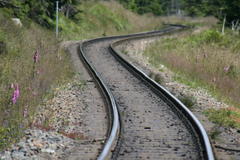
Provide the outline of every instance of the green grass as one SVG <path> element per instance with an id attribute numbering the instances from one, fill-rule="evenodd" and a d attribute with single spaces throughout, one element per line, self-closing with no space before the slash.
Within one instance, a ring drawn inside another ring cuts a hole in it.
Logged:
<path id="1" fill-rule="evenodd" d="M 92 38 L 96 36 L 110 35 L 112 33 L 118 33 L 118 32 L 127 30 L 131 27 L 129 22 L 127 18 L 122 16 L 119 12 L 114 12 L 103 4 L 98 2 L 94 2 L 90 1 L 91 2 L 85 2 L 78 6 L 78 8 L 82 11 L 76 15 L 75 16 L 75 21 L 68 19 L 62 15 L 60 15 L 59 25 L 60 31 L 62 38 L 77 39 L 87 39 Z"/>
<path id="2" fill-rule="evenodd" d="M 112 9 L 106 6 L 103 2 L 87 1 L 76 7 L 81 11 L 75 15 L 73 19 L 69 19 L 62 14 L 59 15 L 59 28 L 60 34 L 62 39 L 67 39 L 74 40 L 87 39 L 91 38 L 105 35 L 109 35 L 113 33 L 118 33 L 122 31 L 122 32 L 130 29 L 131 27 L 127 17 L 124 17 L 118 9 L 116 12 Z M 49 23 L 55 26 L 55 20 L 49 19 L 48 18 Z M 112 4 L 116 6 L 115 2 L 111 2 Z"/>
<path id="3" fill-rule="evenodd" d="M 212 121 L 222 126 L 237 128 L 240 128 L 240 110 L 235 108 L 230 108 L 226 109 L 218 109 L 220 110 L 211 109 L 204 112 L 209 118 Z"/>
<path id="4" fill-rule="evenodd" d="M 158 17 L 151 16 L 147 15 L 140 16 L 125 9 L 118 3 L 114 1 L 98 1 L 100 2 L 92 1 L 87 1 L 76 7 L 81 11 L 75 15 L 73 19 L 68 19 L 60 13 L 59 20 L 59 27 L 61 38 L 65 40 L 76 40 L 87 39 L 105 36 L 124 34 L 143 31 L 152 30 L 160 27 L 163 21 Z M 55 21 L 48 18 L 49 24 L 55 25 Z"/>

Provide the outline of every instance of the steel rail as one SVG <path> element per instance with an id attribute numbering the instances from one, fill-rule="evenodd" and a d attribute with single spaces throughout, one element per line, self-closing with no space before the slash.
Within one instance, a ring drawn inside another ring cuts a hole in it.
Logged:
<path id="1" fill-rule="evenodd" d="M 99 41 L 105 40 L 118 39 L 122 38 L 122 40 L 115 42 L 110 45 L 110 50 L 113 56 L 121 62 L 125 67 L 147 83 L 157 92 L 162 95 L 163 98 L 174 105 L 176 109 L 180 110 L 183 115 L 188 119 L 195 130 L 197 132 L 204 151 L 203 152 L 204 158 L 210 160 L 214 160 L 214 156 L 210 142 L 207 134 L 205 130 L 197 118 L 193 114 L 185 105 L 162 86 L 153 80 L 137 67 L 127 61 L 121 56 L 119 52 L 114 49 L 114 47 L 127 40 L 129 40 L 149 37 L 172 33 L 186 28 L 185 26 L 179 25 L 169 25 L 171 26 L 159 31 L 146 32 L 134 34 L 117 36 L 106 37 L 89 40 L 82 43 L 79 48 L 80 50 L 79 55 L 83 60 L 99 84 L 103 91 L 111 106 L 112 118 L 110 133 L 108 138 L 104 145 L 103 149 L 98 158 L 98 160 L 102 160 L 106 159 L 114 148 L 114 144 L 118 139 L 120 128 L 120 118 L 118 109 L 114 98 L 110 90 L 100 76 L 96 70 L 90 63 L 87 59 L 84 53 L 83 49 L 85 45 Z"/>
<path id="2" fill-rule="evenodd" d="M 114 144 L 118 137 L 118 135 L 120 128 L 119 111 L 118 111 L 116 102 L 111 92 L 104 82 L 103 81 L 101 77 L 94 67 L 90 65 L 90 63 L 87 59 L 83 53 L 84 53 L 82 47 L 83 44 L 80 44 L 79 50 L 80 49 L 79 55 L 80 57 L 84 62 L 84 63 L 86 66 L 90 71 L 104 93 L 103 93 L 111 107 L 110 109 L 111 115 L 110 113 L 111 120 L 110 124 L 111 124 L 109 133 L 107 141 L 105 144 L 103 149 L 98 157 L 98 160 L 102 160 L 106 159 L 109 155 Z"/>
<path id="3" fill-rule="evenodd" d="M 205 152 L 204 156 L 205 159 L 212 160 L 214 159 L 214 155 L 212 149 L 210 141 L 206 132 L 204 128 L 200 122 L 192 112 L 179 100 L 167 90 L 162 86 L 158 83 L 152 79 L 146 74 L 137 67 L 134 65 L 130 63 L 121 56 L 121 53 L 115 49 L 116 46 L 126 41 L 137 39 L 139 39 L 148 37 L 150 36 L 143 36 L 139 37 L 135 37 L 121 40 L 111 44 L 110 48 L 111 52 L 113 55 L 115 57 L 123 63 L 126 67 L 134 72 L 141 78 L 153 87 L 159 92 L 169 101 L 173 103 L 186 117 L 191 123 L 194 128 L 197 132 L 201 142 L 204 147 Z"/>

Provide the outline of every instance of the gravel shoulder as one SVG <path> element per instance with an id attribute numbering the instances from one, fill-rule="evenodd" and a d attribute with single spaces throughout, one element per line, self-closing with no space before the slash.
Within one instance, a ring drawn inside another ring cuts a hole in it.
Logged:
<path id="1" fill-rule="evenodd" d="M 162 64 L 160 68 L 156 68 L 149 63 L 147 57 L 143 56 L 143 52 L 148 45 L 158 39 L 158 38 L 154 37 L 155 38 L 150 38 L 134 40 L 127 41 L 116 47 L 121 52 L 123 57 L 132 63 L 140 68 L 151 77 L 154 78 L 157 76 L 161 79 L 161 84 L 173 94 L 177 97 L 182 96 L 194 97 L 196 99 L 196 103 L 194 105 L 191 110 L 197 117 L 201 122 L 210 136 L 215 133 L 219 134 L 213 140 L 211 137 L 211 141 L 214 147 L 215 154 L 217 159 L 221 160 L 232 159 L 240 159 L 240 130 L 235 129 L 231 128 L 222 127 L 209 121 L 207 117 L 202 113 L 206 110 L 212 108 L 218 109 L 221 108 L 225 108 L 229 106 L 224 103 L 217 100 L 212 96 L 205 90 L 201 88 L 194 89 L 184 84 L 182 84 L 174 80 L 174 73 L 163 65 Z M 175 35 L 168 35 L 171 36 L 177 36 Z M 165 36 L 159 38 L 164 38 Z"/>
<path id="2" fill-rule="evenodd" d="M 55 89 L 53 98 L 45 100 L 43 104 L 39 106 L 37 113 L 30 128 L 25 131 L 24 135 L 17 144 L 13 144 L 10 148 L 0 153 L 0 160 L 10 160 L 14 159 L 18 160 L 27 159 L 66 159 L 70 160 L 81 159 L 87 160 L 96 159 L 103 146 L 107 135 L 108 127 L 108 121 L 106 105 L 100 92 L 93 80 L 79 59 L 77 53 L 79 43 L 68 43 L 64 45 L 71 56 L 72 61 L 76 74 L 71 82 Z"/>

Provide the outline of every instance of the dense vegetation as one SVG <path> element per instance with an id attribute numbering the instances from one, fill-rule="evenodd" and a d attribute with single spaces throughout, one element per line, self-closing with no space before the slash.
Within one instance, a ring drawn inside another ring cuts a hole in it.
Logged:
<path id="1" fill-rule="evenodd" d="M 189 15 L 201 15 L 206 16 L 213 15 L 220 19 L 223 19 L 226 15 L 227 20 L 229 23 L 235 20 L 239 20 L 240 16 L 240 11 L 239 13 L 240 7 L 240 1 L 238 0 L 230 0 L 232 1 L 226 0 L 185 0 L 183 1 L 185 9 Z"/>
<path id="2" fill-rule="evenodd" d="M 213 15 L 222 20 L 225 16 L 228 24 L 238 20 L 240 16 L 240 1 L 236 0 L 228 1 L 230 0 L 116 0 L 121 3 L 127 8 L 131 10 L 140 14 L 151 13 L 158 15 L 183 14 L 193 16 L 206 16 Z M 7 1 L 3 0 L 0 0 L 0 7 L 3 7 L 5 11 L 22 19 L 24 19 L 27 17 L 32 19 L 36 22 L 42 25 L 49 27 L 54 27 L 54 23 L 51 23 L 55 16 L 55 9 L 56 5 L 55 1 L 51 0 L 20 0 L 11 0 Z M 76 21 L 82 20 L 76 15 L 84 11 L 77 6 L 88 1 L 86 0 L 59 0 L 59 4 L 61 11 L 66 17 Z M 94 1 L 100 1 L 96 0 Z"/>
<path id="3" fill-rule="evenodd" d="M 117 0 L 120 1 L 126 7 L 141 14 L 150 12 L 155 14 L 156 15 L 160 15 L 175 14 L 179 12 L 180 10 L 184 11 L 186 15 L 195 16 L 208 16 L 213 15 L 220 19 L 222 19 L 226 16 L 228 22 L 230 23 L 235 20 L 235 21 L 239 19 L 240 15 L 240 1 L 238 0 L 230 0 L 232 1 L 226 0 L 170 0 L 136 0 Z"/>
<path id="4" fill-rule="evenodd" d="M 0 7 L 2 7 L 4 11 L 11 15 L 13 15 L 19 18 L 23 19 L 30 18 L 36 22 L 42 25 L 49 27 L 53 27 L 51 23 L 49 23 L 49 19 L 54 19 L 55 15 L 56 1 L 50 0 L 40 0 L 42 1 L 36 0 L 20 0 L 22 1 L 16 0 L 11 0 L 7 1 L 3 0 L 0 0 Z M 59 0 L 59 5 L 64 15 L 71 18 L 78 12 L 81 12 L 75 7 L 79 4 L 84 0 Z"/>

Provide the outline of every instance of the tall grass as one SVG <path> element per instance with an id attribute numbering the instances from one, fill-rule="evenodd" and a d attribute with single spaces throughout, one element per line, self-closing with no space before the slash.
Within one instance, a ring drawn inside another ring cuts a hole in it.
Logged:
<path id="1" fill-rule="evenodd" d="M 186 34 L 179 34 L 176 38 L 175 36 L 171 36 L 164 38 L 153 44 L 148 47 L 145 51 L 144 55 L 149 58 L 150 62 L 156 66 L 164 64 L 182 76 L 181 81 L 189 84 L 188 81 L 193 81 L 195 86 L 200 86 L 208 89 L 212 93 L 216 95 L 220 100 L 223 100 L 236 107 L 240 108 L 240 51 L 239 53 L 240 42 L 239 35 L 234 33 L 229 30 L 223 35 L 219 32 L 217 28 L 213 28 L 198 32 L 193 31 Z M 237 117 L 238 117 L 236 122 L 239 123 L 239 112 Z M 207 114 L 213 116 L 215 112 L 209 111 L 213 114 Z M 235 110 L 231 112 L 239 111 L 240 110 Z M 234 126 L 240 126 L 238 125 L 231 125 Z"/>
<path id="2" fill-rule="evenodd" d="M 69 79 L 72 74 L 68 56 L 64 52 L 59 49 L 58 44 L 53 33 L 34 24 L 31 24 L 27 27 L 19 28 L 6 18 L 0 14 L 0 38 L 7 45 L 7 49 L 4 53 L 0 54 L 0 132 L 0 148 L 5 147 L 16 140 L 21 134 L 21 130 L 25 128 L 31 120 L 32 117 L 37 106 L 43 99 L 50 90 L 52 85 L 56 85 L 59 83 Z M 18 84 L 20 92 L 20 96 L 14 105 L 12 99 L 14 89 L 10 86 Z M 33 58 L 35 51 L 38 51 L 40 55 L 39 61 L 35 63 Z"/>

